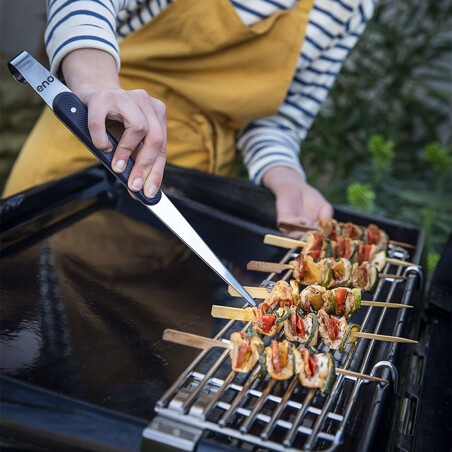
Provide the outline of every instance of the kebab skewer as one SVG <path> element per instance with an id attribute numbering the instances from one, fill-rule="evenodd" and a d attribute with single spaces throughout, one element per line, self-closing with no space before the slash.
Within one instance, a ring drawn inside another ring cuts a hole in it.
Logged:
<path id="1" fill-rule="evenodd" d="M 294 278 L 300 283 L 306 285 L 319 284 L 325 287 L 329 288 L 341 286 L 349 286 L 367 291 L 373 290 L 376 286 L 381 278 L 404 279 L 408 277 L 389 274 L 380 274 L 378 268 L 368 262 L 364 262 L 360 265 L 356 263 L 352 264 L 345 258 L 338 259 L 328 258 L 321 259 L 316 262 L 311 256 L 304 257 L 300 255 L 288 264 L 284 264 L 253 261 L 249 262 L 247 266 L 248 270 L 279 273 L 286 270 L 292 270 Z"/>
<path id="2" fill-rule="evenodd" d="M 318 227 L 307 227 L 284 222 L 278 223 L 278 228 L 290 230 L 307 231 L 318 231 L 325 235 L 325 237 L 333 240 L 337 240 L 337 237 L 341 237 L 362 240 L 367 244 L 376 244 L 381 250 L 386 250 L 388 243 L 396 246 L 400 246 L 406 248 L 415 248 L 413 245 L 403 242 L 389 240 L 387 233 L 374 224 L 369 224 L 367 227 L 359 226 L 351 222 L 341 223 L 334 219 L 330 218 L 323 218 L 318 221 Z"/>
<path id="3" fill-rule="evenodd" d="M 325 310 L 321 309 L 318 314 L 310 313 L 306 315 L 294 306 L 279 308 L 274 311 L 270 310 L 266 312 L 257 308 L 225 308 L 218 306 L 212 306 L 212 313 L 213 317 L 253 322 L 253 328 L 257 333 L 271 337 L 277 334 L 283 329 L 287 339 L 293 342 L 301 343 L 307 347 L 314 346 L 321 342 L 331 349 L 343 353 L 347 345 L 355 342 L 360 338 L 364 338 L 389 342 L 417 343 L 417 341 L 400 337 L 361 332 L 359 324 L 348 324 L 345 317 L 336 318 L 327 314 Z"/>
<path id="4" fill-rule="evenodd" d="M 317 312 L 323 308 L 328 314 L 343 315 L 348 316 L 357 312 L 363 306 L 370 306 L 388 308 L 396 308 L 400 309 L 411 308 L 414 306 L 396 303 L 362 300 L 362 293 L 360 289 L 353 289 L 342 287 L 330 290 L 318 285 L 312 285 L 305 288 L 300 292 L 298 283 L 291 279 L 290 284 L 292 292 L 292 298 L 281 299 L 276 297 L 280 304 L 283 299 L 285 305 L 293 305 L 307 313 L 314 311 Z M 254 299 L 265 299 L 268 306 L 274 309 L 277 304 L 275 304 L 275 298 L 271 298 L 274 291 L 278 289 L 278 284 L 287 284 L 287 281 L 278 281 L 270 294 L 265 287 L 257 287 L 247 286 L 246 289 Z M 232 286 L 228 286 L 229 295 L 236 297 L 242 297 Z"/>
<path id="5" fill-rule="evenodd" d="M 288 249 L 302 247 L 301 255 L 305 257 L 310 256 L 315 259 L 328 257 L 339 258 L 345 258 L 354 263 L 370 262 L 381 270 L 386 263 L 405 267 L 409 266 L 422 267 L 416 264 L 398 259 L 388 258 L 386 254 L 386 250 L 382 250 L 375 244 L 366 244 L 362 241 L 349 238 L 338 237 L 337 241 L 326 238 L 319 232 L 312 233 L 308 232 L 306 242 L 276 235 L 268 234 L 264 236 L 264 243 Z"/>
<path id="6" fill-rule="evenodd" d="M 259 378 L 265 378 L 267 374 L 277 380 L 285 380 L 297 375 L 302 386 L 310 388 L 318 388 L 326 394 L 330 391 L 334 383 L 336 373 L 366 380 L 388 383 L 380 378 L 334 367 L 334 360 L 332 354 L 317 353 L 315 349 L 308 350 L 303 347 L 294 345 L 286 341 L 279 342 L 272 340 L 270 346 L 265 347 L 263 341 L 253 332 L 232 333 L 229 343 L 175 330 L 167 329 L 163 335 L 163 339 L 171 342 L 203 349 L 218 347 L 229 349 L 233 372 L 248 373 L 259 362 Z"/>

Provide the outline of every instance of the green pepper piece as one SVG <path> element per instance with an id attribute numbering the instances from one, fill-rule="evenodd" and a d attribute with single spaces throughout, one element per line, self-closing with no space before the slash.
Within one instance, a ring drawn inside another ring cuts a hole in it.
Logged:
<path id="1" fill-rule="evenodd" d="M 329 309 L 327 313 L 330 315 L 335 315 L 336 313 L 336 307 L 335 294 L 333 290 L 332 290 L 328 292 L 329 305 Z"/>
<path id="2" fill-rule="evenodd" d="M 325 274 L 325 278 L 323 280 L 321 285 L 324 287 L 328 287 L 333 277 L 332 263 L 328 261 L 327 264 L 328 268 Z"/>
<path id="3" fill-rule="evenodd" d="M 329 239 L 325 239 L 326 241 L 326 257 L 328 258 L 333 257 L 332 252 L 332 247 L 331 240 Z"/>

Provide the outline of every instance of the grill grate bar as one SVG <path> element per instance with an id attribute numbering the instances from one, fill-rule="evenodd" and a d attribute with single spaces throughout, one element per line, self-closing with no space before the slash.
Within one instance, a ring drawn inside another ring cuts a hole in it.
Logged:
<path id="1" fill-rule="evenodd" d="M 184 412 L 186 412 L 212 376 L 219 368 L 229 355 L 229 351 L 226 349 L 221 355 L 215 363 L 209 370 L 204 377 L 199 383 L 195 389 L 185 401 L 182 405 L 181 410 Z"/>
<path id="2" fill-rule="evenodd" d="M 290 385 L 281 401 L 278 405 L 270 421 L 265 428 L 261 435 L 262 439 L 267 439 L 271 432 L 275 423 L 279 418 L 282 412 L 285 408 L 294 390 L 298 383 L 298 378 L 294 377 L 291 382 Z"/>
<path id="3" fill-rule="evenodd" d="M 230 408 L 224 413 L 223 417 L 219 420 L 219 424 L 222 426 L 226 425 L 236 409 L 244 399 L 244 398 L 257 377 L 259 370 L 257 366 L 249 377 L 243 388 L 236 396 L 231 404 Z"/>
<path id="4" fill-rule="evenodd" d="M 277 380 L 271 379 L 268 384 L 266 388 L 262 394 L 260 398 L 258 398 L 254 407 L 250 415 L 246 418 L 245 418 L 244 422 L 240 428 L 240 432 L 246 433 L 253 422 L 256 416 L 262 407 L 265 403 L 269 394 Z M 277 405 L 280 406 L 281 404 Z"/>
<path id="5" fill-rule="evenodd" d="M 288 447 L 292 445 L 293 442 L 298 431 L 302 432 L 301 431 L 299 425 L 304 417 L 306 412 L 313 397 L 314 397 L 315 391 L 314 389 L 310 389 L 304 400 L 302 405 L 302 409 L 298 412 L 294 420 L 293 425 L 290 431 L 286 435 L 283 441 L 284 446 Z M 312 432 L 310 430 L 309 434 Z"/>
<path id="6" fill-rule="evenodd" d="M 224 382 L 219 389 L 216 395 L 216 397 L 212 398 L 210 402 L 208 404 L 205 409 L 204 416 L 206 418 L 214 407 L 218 402 L 218 401 L 226 390 L 227 388 L 231 386 L 231 383 L 237 373 L 234 371 L 232 371 L 224 381 Z"/>

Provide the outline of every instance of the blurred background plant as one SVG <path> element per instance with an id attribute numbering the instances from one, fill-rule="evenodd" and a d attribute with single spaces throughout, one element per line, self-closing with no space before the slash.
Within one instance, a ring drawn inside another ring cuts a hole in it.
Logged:
<path id="1" fill-rule="evenodd" d="M 370 23 L 346 62 L 302 147 L 301 159 L 311 184 L 319 188 L 332 203 L 349 207 L 362 211 L 405 221 L 424 228 L 427 234 L 428 263 L 431 271 L 438 260 L 440 252 L 452 228 L 451 176 L 452 171 L 451 126 L 451 107 L 452 85 L 451 56 L 452 2 L 443 0 L 406 0 L 399 2 L 380 0 Z"/>

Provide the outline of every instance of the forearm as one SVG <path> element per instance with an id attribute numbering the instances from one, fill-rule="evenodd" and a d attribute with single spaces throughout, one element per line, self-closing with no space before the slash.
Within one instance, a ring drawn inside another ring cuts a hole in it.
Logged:
<path id="1" fill-rule="evenodd" d="M 85 103 L 88 96 L 100 89 L 107 90 L 120 88 L 120 84 L 118 75 L 116 62 L 112 55 L 99 49 L 85 48 L 87 49 L 78 49 L 71 52 L 62 60 L 62 70 L 67 86 L 82 99 Z"/>

